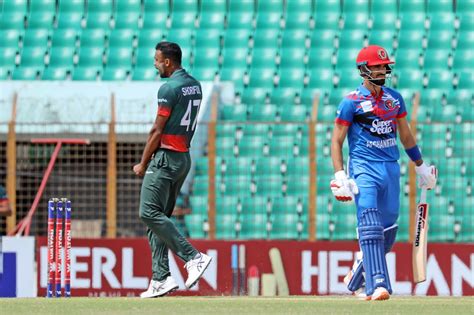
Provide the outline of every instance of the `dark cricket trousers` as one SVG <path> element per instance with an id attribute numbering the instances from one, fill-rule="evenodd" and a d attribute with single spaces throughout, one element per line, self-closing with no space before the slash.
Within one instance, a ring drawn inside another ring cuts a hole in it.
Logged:
<path id="1" fill-rule="evenodd" d="M 169 218 L 173 212 L 178 194 L 190 169 L 191 161 L 189 153 L 178 152 L 164 149 L 159 149 L 149 164 L 142 185 L 140 199 L 140 207 L 139 214 L 141 219 L 147 226 L 147 234 L 152 254 L 152 264 L 153 280 L 161 281 L 170 276 L 168 256 L 168 248 L 179 257 L 186 262 L 197 256 L 198 252 L 180 233 L 174 224 Z"/>

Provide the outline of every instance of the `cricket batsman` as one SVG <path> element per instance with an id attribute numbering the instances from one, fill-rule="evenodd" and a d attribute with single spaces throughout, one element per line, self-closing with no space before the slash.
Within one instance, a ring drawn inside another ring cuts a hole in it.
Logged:
<path id="1" fill-rule="evenodd" d="M 331 146 L 331 155 L 336 178 L 330 184 L 332 192 L 337 200 L 344 202 L 355 201 L 357 210 L 358 234 L 359 245 L 363 256 L 354 263 L 353 269 L 344 279 L 351 292 L 362 291 L 365 285 L 366 300 L 388 300 L 392 291 L 385 256 L 391 249 L 394 244 L 398 227 L 396 223 L 399 215 L 400 171 L 398 162 L 399 154 L 396 138 L 398 133 L 407 155 L 416 165 L 417 180 L 420 188 L 433 189 L 437 180 L 437 169 L 423 162 L 422 155 L 410 130 L 406 117 L 407 113 L 404 100 L 398 92 L 385 86 L 385 80 L 391 75 L 391 65 L 395 63 L 390 60 L 385 49 L 379 46 L 373 45 L 361 49 L 357 57 L 356 66 L 364 82 L 343 98 L 337 110 Z M 343 164 L 342 149 L 346 136 L 348 137 L 349 151 L 348 171 L 344 170 Z"/>
<path id="2" fill-rule="evenodd" d="M 155 68 L 159 71 L 161 78 L 169 78 L 168 82 L 162 85 L 158 92 L 158 112 L 142 155 L 141 162 L 134 166 L 133 170 L 136 175 L 144 177 L 141 190 L 139 215 L 141 219 L 147 226 L 147 234 L 152 254 L 152 277 L 148 290 L 142 293 L 140 298 L 150 298 L 163 296 L 177 289 L 178 285 L 170 274 L 168 256 L 169 249 L 184 261 L 188 274 L 185 284 L 188 289 L 196 284 L 213 259 L 209 256 L 196 250 L 180 233 L 170 218 L 180 190 L 191 166 L 189 147 L 196 128 L 198 114 L 202 98 L 201 84 L 181 67 L 182 51 L 176 43 L 168 42 L 160 42 L 156 46 L 154 61 Z"/>

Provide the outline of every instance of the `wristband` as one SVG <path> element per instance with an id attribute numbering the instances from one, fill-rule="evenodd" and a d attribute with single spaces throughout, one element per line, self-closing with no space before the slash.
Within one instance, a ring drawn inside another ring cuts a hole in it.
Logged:
<path id="1" fill-rule="evenodd" d="M 421 153 L 417 145 L 414 146 L 414 147 L 405 150 L 407 154 L 410 158 L 412 161 L 416 161 L 421 159 L 422 157 Z"/>

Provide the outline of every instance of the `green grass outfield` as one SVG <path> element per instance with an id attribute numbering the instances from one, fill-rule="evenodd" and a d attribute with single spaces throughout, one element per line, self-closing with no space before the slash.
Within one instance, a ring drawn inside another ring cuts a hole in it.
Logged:
<path id="1" fill-rule="evenodd" d="M 136 314 L 140 315 L 151 314 L 267 314 L 273 315 L 278 314 L 389 314 L 474 314 L 474 297 L 453 298 L 449 297 L 393 297 L 388 301 L 372 302 L 362 301 L 352 297 L 310 297 L 295 296 L 284 298 L 268 298 L 260 297 L 256 298 L 242 297 L 170 297 L 142 300 L 138 298 L 82 298 L 60 299 L 33 298 L 29 299 L 0 299 L 0 313 L 9 315 L 24 314 L 38 315 L 43 314 L 85 315 L 90 314 Z"/>

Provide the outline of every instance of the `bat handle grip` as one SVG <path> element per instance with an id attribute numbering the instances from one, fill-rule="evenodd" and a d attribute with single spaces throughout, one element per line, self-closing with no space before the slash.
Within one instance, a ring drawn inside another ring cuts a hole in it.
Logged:
<path id="1" fill-rule="evenodd" d="M 426 203 L 427 188 L 426 190 L 426 188 L 422 188 L 421 190 L 420 201 L 422 203 Z"/>

